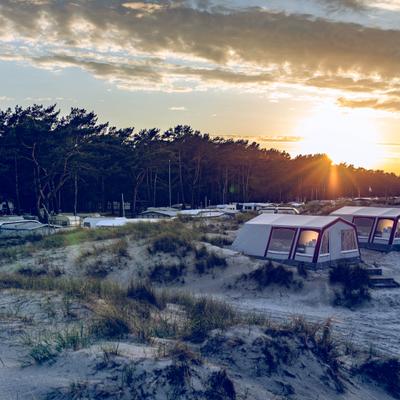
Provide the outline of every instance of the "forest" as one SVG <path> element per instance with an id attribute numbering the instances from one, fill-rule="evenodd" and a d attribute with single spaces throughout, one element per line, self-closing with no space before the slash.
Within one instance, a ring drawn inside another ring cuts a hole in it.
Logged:
<path id="1" fill-rule="evenodd" d="M 28 213 L 36 215 L 45 221 L 54 212 L 107 212 L 121 212 L 112 205 L 121 200 L 121 195 L 131 205 L 129 213 L 133 216 L 150 206 L 166 206 L 179 203 L 192 207 L 232 202 L 261 201 L 282 202 L 364 196 L 391 196 L 400 194 L 400 177 L 380 170 L 367 170 L 346 164 L 334 165 L 325 154 L 305 155 L 291 157 L 288 153 L 272 149 L 265 149 L 255 142 L 214 137 L 182 125 L 164 131 L 154 128 L 137 131 L 133 128 L 118 129 L 107 123 L 99 123 L 97 114 L 73 107 L 68 115 L 62 115 L 56 106 L 33 105 L 26 108 L 18 107 L 0 111 L 0 201 L 10 201 L 14 204 L 16 213 Z"/>

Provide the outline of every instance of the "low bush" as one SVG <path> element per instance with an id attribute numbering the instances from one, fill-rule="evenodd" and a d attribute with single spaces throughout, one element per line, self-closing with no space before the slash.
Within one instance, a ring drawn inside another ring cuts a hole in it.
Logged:
<path id="1" fill-rule="evenodd" d="M 179 264 L 167 265 L 163 265 L 159 264 L 153 267 L 149 274 L 149 279 L 156 282 L 163 283 L 169 283 L 174 281 L 183 276 L 187 266 L 181 263 Z"/>
<path id="2" fill-rule="evenodd" d="M 41 342 L 34 345 L 33 345 L 28 354 L 29 356 L 35 363 L 40 364 L 53 360 L 57 355 L 57 354 L 52 347 L 50 343 L 45 342 Z"/>
<path id="3" fill-rule="evenodd" d="M 237 397 L 235 387 L 233 382 L 228 376 L 225 369 L 224 370 L 216 371 L 211 374 L 209 381 L 209 388 L 206 392 L 206 398 L 209 400 L 236 400 Z"/>
<path id="4" fill-rule="evenodd" d="M 349 307 L 360 305 L 366 301 L 370 300 L 370 293 L 368 288 L 369 280 L 369 276 L 367 271 L 359 265 L 350 265 L 343 263 L 331 268 L 329 278 L 331 283 L 341 285 L 341 290 L 335 292 L 334 305 Z"/>
<path id="5" fill-rule="evenodd" d="M 232 240 L 226 237 L 222 236 L 208 237 L 210 236 L 205 235 L 200 239 L 203 241 L 219 247 L 228 246 L 232 244 Z"/>
<path id="6" fill-rule="evenodd" d="M 66 246 L 67 242 L 66 240 L 66 236 L 62 234 L 56 234 L 58 233 L 44 237 L 41 241 L 37 242 L 40 246 L 41 248 L 46 249 L 51 249 L 58 248 Z"/>
<path id="7" fill-rule="evenodd" d="M 396 358 L 382 359 L 376 358 L 372 358 L 374 359 L 369 359 L 362 363 L 358 369 L 358 372 L 367 376 L 378 384 L 383 386 L 390 394 L 396 398 L 400 399 L 400 360 Z"/>
<path id="8" fill-rule="evenodd" d="M 175 233 L 167 232 L 162 233 L 155 237 L 152 243 L 149 247 L 149 251 L 154 254 L 159 252 L 171 254 L 181 256 L 185 256 L 189 252 L 193 250 L 194 248 L 190 240 L 186 238 Z"/>
<path id="9" fill-rule="evenodd" d="M 127 294 L 128 298 L 141 302 L 143 302 L 159 307 L 160 303 L 158 299 L 154 289 L 149 283 L 141 282 L 134 283 L 132 280 L 129 285 L 127 290 Z"/>
<path id="10" fill-rule="evenodd" d="M 325 362 L 332 368 L 332 372 L 336 373 L 339 369 L 339 343 L 332 337 L 332 322 L 330 318 L 321 323 L 314 323 L 308 322 L 302 317 L 298 317 L 292 319 L 289 323 L 277 328 L 282 332 L 287 331 L 295 335 L 302 340 L 305 346 L 311 349 L 312 352 Z M 337 379 L 338 386 L 338 390 L 340 390 L 341 385 Z"/>
<path id="11" fill-rule="evenodd" d="M 202 274 L 211 269 L 215 267 L 226 267 L 227 265 L 226 259 L 220 256 L 213 252 L 209 252 L 205 246 L 200 247 L 195 249 L 195 260 L 196 258 L 195 267 L 196 271 L 200 274 Z"/>
<path id="12" fill-rule="evenodd" d="M 235 214 L 235 220 L 240 224 L 242 224 L 258 216 L 258 213 L 254 212 L 243 212 Z"/>
<path id="13" fill-rule="evenodd" d="M 96 317 L 91 324 L 89 328 L 90 334 L 96 338 L 107 339 L 118 339 L 123 337 L 130 332 L 130 324 L 128 320 L 128 316 L 123 312 L 119 309 L 112 306 L 106 306 L 99 311 L 98 311 Z"/>
<path id="14" fill-rule="evenodd" d="M 74 327 L 57 332 L 42 332 L 40 336 L 36 338 L 33 338 L 28 336 L 24 337 L 24 344 L 30 347 L 28 355 L 35 363 L 40 364 L 53 360 L 61 352 L 66 349 L 72 349 L 75 351 L 85 347 L 90 344 L 91 340 L 87 331 L 82 325 L 78 327 Z"/>
<path id="15" fill-rule="evenodd" d="M 129 257 L 128 248 L 128 243 L 126 239 L 120 239 L 115 242 L 111 244 L 108 248 L 110 251 L 110 253 L 116 256 L 121 259 L 122 258 L 127 258 Z"/>
<path id="16" fill-rule="evenodd" d="M 167 355 L 172 358 L 173 361 L 186 364 L 191 364 L 200 365 L 202 362 L 201 356 L 188 347 L 185 343 L 180 342 L 176 342 L 172 347 L 168 348 Z"/>
<path id="17" fill-rule="evenodd" d="M 112 270 L 114 268 L 107 263 L 102 260 L 98 259 L 94 259 L 94 260 L 87 263 L 86 263 L 85 267 L 85 271 L 86 275 L 95 278 L 103 278 L 107 276 Z"/>
<path id="18" fill-rule="evenodd" d="M 209 253 L 204 258 L 199 260 L 195 263 L 195 267 L 196 271 L 200 274 L 202 274 L 216 267 L 226 267 L 227 265 L 225 258 L 221 257 L 214 253 Z"/>
<path id="19" fill-rule="evenodd" d="M 256 282 L 259 288 L 263 288 L 274 284 L 285 287 L 290 288 L 292 285 L 297 283 L 293 277 L 293 272 L 280 265 L 275 266 L 272 262 L 269 262 L 253 271 L 248 274 L 244 275 L 244 279 L 250 279 Z"/>
<path id="20" fill-rule="evenodd" d="M 186 338 L 194 342 L 200 342 L 205 339 L 209 331 L 216 329 L 226 329 L 239 321 L 237 313 L 228 305 L 215 300 L 213 299 L 202 298 L 198 299 L 193 299 L 184 305 L 187 314 L 186 331 Z"/>
<path id="21" fill-rule="evenodd" d="M 23 266 L 19 268 L 18 267 L 17 273 L 23 275 L 32 277 L 33 276 L 42 276 L 47 274 L 48 272 L 49 271 L 45 268 L 40 267 L 36 268 L 30 267 L 32 266 Z"/>

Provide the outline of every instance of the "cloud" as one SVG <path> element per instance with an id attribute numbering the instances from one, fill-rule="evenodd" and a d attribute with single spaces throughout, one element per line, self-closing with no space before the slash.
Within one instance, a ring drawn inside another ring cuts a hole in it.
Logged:
<path id="1" fill-rule="evenodd" d="M 338 104 L 343 107 L 356 108 L 368 108 L 372 109 L 379 110 L 394 112 L 400 112 L 400 98 L 394 98 L 380 99 L 376 98 L 358 99 L 348 99 L 342 97 L 338 99 Z"/>
<path id="2" fill-rule="evenodd" d="M 357 11 L 364 11 L 367 7 L 366 1 L 364 0 L 319 0 L 319 2 L 327 6 L 327 8 L 331 11 L 339 11 L 349 9 Z"/>
<path id="3" fill-rule="evenodd" d="M 155 3 L 148 3 L 136 1 L 134 2 L 130 2 L 122 3 L 122 6 L 129 9 L 135 10 L 139 10 L 148 12 L 152 12 L 161 9 L 163 6 L 159 4 Z"/>
<path id="4" fill-rule="evenodd" d="M 182 106 L 173 106 L 168 108 L 170 109 L 168 110 L 173 111 L 186 111 L 186 107 Z"/>
<path id="5" fill-rule="evenodd" d="M 23 60 L 41 68 L 53 69 L 78 68 L 127 90 L 148 90 L 179 91 L 217 89 L 228 87 L 266 91 L 273 84 L 280 83 L 340 91 L 339 97 L 345 97 L 342 92 L 354 92 L 382 99 L 388 91 L 399 90 L 398 68 L 400 64 L 400 31 L 383 29 L 303 15 L 274 12 L 259 8 L 230 9 L 213 7 L 207 2 L 194 8 L 186 0 L 172 1 L 67 0 L 62 2 L 1 0 L 0 9 L 0 49 L 0 59 Z M 337 7 L 358 8 L 367 3 L 360 0 L 325 0 L 326 4 Z M 379 109 L 382 100 L 375 104 Z"/>

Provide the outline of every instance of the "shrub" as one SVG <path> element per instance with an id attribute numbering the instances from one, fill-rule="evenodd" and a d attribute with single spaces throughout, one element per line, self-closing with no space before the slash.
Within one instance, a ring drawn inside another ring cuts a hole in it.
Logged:
<path id="1" fill-rule="evenodd" d="M 293 276 L 293 272 L 287 269 L 281 265 L 274 266 L 273 262 L 268 262 L 254 271 L 244 276 L 246 279 L 250 279 L 256 281 L 260 289 L 273 284 L 275 284 L 289 288 L 294 282 Z"/>
<path id="2" fill-rule="evenodd" d="M 232 244 L 232 240 L 226 237 L 221 236 L 211 237 L 204 235 L 206 236 L 202 236 L 202 241 L 207 242 L 215 246 L 221 247 L 226 246 L 228 246 Z"/>
<path id="3" fill-rule="evenodd" d="M 128 248 L 128 242 L 124 239 L 120 239 L 109 246 L 110 253 L 118 257 L 119 258 L 127 258 L 129 257 Z"/>
<path id="4" fill-rule="evenodd" d="M 200 365 L 202 362 L 200 355 L 191 350 L 187 345 L 181 342 L 176 342 L 173 346 L 168 349 L 168 356 L 172 358 L 176 362 L 187 364 L 191 364 Z"/>
<path id="5" fill-rule="evenodd" d="M 204 259 L 200 260 L 195 263 L 195 268 L 199 274 L 202 274 L 207 271 L 214 268 L 215 267 L 226 267 L 227 265 L 225 258 L 221 257 L 214 253 L 209 253 Z"/>
<path id="6" fill-rule="evenodd" d="M 238 317 L 233 308 L 226 304 L 212 299 L 200 298 L 186 304 L 185 308 L 186 310 L 188 320 L 186 326 L 186 338 L 191 340 L 194 342 L 200 342 L 205 339 L 209 331 L 216 329 L 225 329 L 231 326 L 238 321 Z"/>
<path id="7" fill-rule="evenodd" d="M 366 375 L 377 383 L 383 385 L 388 392 L 396 398 L 400 398 L 400 360 L 396 358 L 391 358 L 387 359 L 368 359 L 358 368 L 358 372 Z"/>
<path id="8" fill-rule="evenodd" d="M 186 268 L 185 264 L 180 264 L 168 265 L 161 265 L 161 264 L 154 266 L 152 270 L 150 271 L 149 276 L 150 280 L 162 283 L 169 283 L 174 281 L 183 275 Z"/>
<path id="9" fill-rule="evenodd" d="M 245 212 L 243 213 L 239 213 L 235 214 L 235 220 L 240 224 L 244 223 L 252 219 L 257 216 L 258 216 L 258 213 L 254 212 Z"/>
<path id="10" fill-rule="evenodd" d="M 196 271 L 200 274 L 202 274 L 208 270 L 217 267 L 226 267 L 227 265 L 226 259 L 220 256 L 213 252 L 210 254 L 205 246 L 200 247 L 195 249 L 195 257 L 196 261 L 195 266 Z"/>
<path id="11" fill-rule="evenodd" d="M 159 302 L 153 287 L 150 284 L 142 282 L 135 283 L 131 281 L 128 287 L 127 292 L 127 296 L 132 299 L 141 302 L 143 302 L 159 307 Z"/>
<path id="12" fill-rule="evenodd" d="M 332 335 L 332 322 L 330 318 L 321 323 L 312 323 L 308 322 L 302 317 L 298 317 L 293 319 L 286 326 L 284 325 L 278 329 L 282 331 L 287 331 L 295 335 L 304 342 L 304 345 L 309 348 L 313 353 L 319 357 L 331 367 L 333 372 L 337 372 L 339 368 L 339 344 L 334 339 Z M 337 379 L 338 390 L 340 390 L 341 385 Z"/>
<path id="13" fill-rule="evenodd" d="M 39 243 L 41 248 L 46 249 L 51 249 L 63 247 L 67 245 L 66 239 L 65 235 L 61 234 L 55 234 L 48 236 L 44 237 L 42 241 L 38 242 Z"/>
<path id="14" fill-rule="evenodd" d="M 18 268 L 17 272 L 18 274 L 32 277 L 33 276 L 39 276 L 46 275 L 48 271 L 47 269 L 43 268 L 33 268 L 30 266 L 24 266 L 19 268 Z"/>
<path id="15" fill-rule="evenodd" d="M 206 260 L 207 268 L 209 269 L 213 268 L 217 266 L 221 266 L 223 267 L 227 266 L 227 263 L 225 258 L 221 257 L 214 253 L 210 253 L 207 258 Z"/>
<path id="16" fill-rule="evenodd" d="M 94 260 L 86 264 L 85 269 L 86 275 L 96 278 L 103 278 L 107 276 L 112 270 L 111 266 L 106 264 L 104 261 L 97 259 Z"/>
<path id="17" fill-rule="evenodd" d="M 42 364 L 55 358 L 57 354 L 56 353 L 53 349 L 50 343 L 46 342 L 42 342 L 34 345 L 32 347 L 29 352 L 29 357 L 33 359 L 32 360 L 38 364 Z"/>
<path id="18" fill-rule="evenodd" d="M 194 251 L 195 259 L 200 260 L 201 260 L 207 257 L 208 256 L 208 252 L 206 247 L 205 246 L 201 246 L 201 247 L 195 249 Z"/>
<path id="19" fill-rule="evenodd" d="M 193 246 L 189 240 L 175 233 L 166 232 L 159 235 L 154 239 L 152 244 L 149 248 L 150 253 L 156 253 L 160 252 L 172 254 L 177 255 L 185 256 L 188 252 L 193 250 Z"/>
<path id="20" fill-rule="evenodd" d="M 34 338 L 27 336 L 24 338 L 25 344 L 31 346 L 31 348 L 28 354 L 33 361 L 39 364 L 53 360 L 63 349 L 70 349 L 77 350 L 86 346 L 90 343 L 90 338 L 86 329 L 82 325 L 79 327 L 75 327 L 57 332 L 43 332 L 39 338 Z"/>
<path id="21" fill-rule="evenodd" d="M 111 306 L 108 306 L 101 310 L 98 315 L 94 320 L 89 328 L 90 334 L 97 338 L 102 338 L 109 339 L 120 338 L 126 335 L 130 332 L 130 325 L 126 315 L 120 310 L 115 308 Z"/>
<path id="22" fill-rule="evenodd" d="M 331 268 L 329 277 L 332 284 L 340 284 L 343 289 L 339 292 L 335 292 L 334 304 L 349 307 L 359 305 L 366 301 L 370 300 L 370 294 L 368 289 L 369 277 L 368 273 L 365 269 L 358 265 L 350 265 L 343 263 Z"/>
<path id="23" fill-rule="evenodd" d="M 303 263 L 299 263 L 297 267 L 297 271 L 299 275 L 300 276 L 306 279 L 308 276 L 308 272 L 306 267 Z"/>
<path id="24" fill-rule="evenodd" d="M 229 378 L 225 370 L 221 370 L 212 373 L 209 379 L 209 388 L 206 392 L 206 398 L 210 400 L 234 400 L 237 398 L 235 389 L 233 381 Z"/>

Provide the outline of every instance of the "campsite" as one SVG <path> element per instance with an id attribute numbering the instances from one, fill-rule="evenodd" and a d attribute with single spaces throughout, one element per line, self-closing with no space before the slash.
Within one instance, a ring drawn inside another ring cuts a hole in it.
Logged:
<path id="1" fill-rule="evenodd" d="M 264 399 L 266 395 L 306 399 L 310 390 L 325 394 L 325 398 L 393 398 L 397 389 L 373 380 L 361 367 L 370 360 L 390 360 L 400 355 L 398 339 L 400 332 L 396 319 L 400 308 L 400 289 L 371 290 L 364 286 L 354 289 L 358 294 L 356 298 L 343 297 L 340 293 L 343 283 L 335 283 L 326 260 L 315 265 L 283 259 L 271 261 L 268 253 L 255 257 L 235 248 L 235 241 L 246 244 L 243 235 L 253 224 L 258 230 L 260 226 L 296 227 L 296 246 L 300 256 L 316 257 L 306 249 L 320 240 L 303 234 L 308 229 L 320 229 L 321 242 L 325 232 L 329 233 L 329 247 L 320 244 L 320 255 L 335 251 L 335 235 L 354 226 L 337 217 L 262 213 L 257 217 L 253 212 L 228 218 L 185 216 L 171 220 L 162 219 L 155 223 L 142 218 L 132 224 L 67 229 L 35 241 L 1 249 L 0 268 L 2 331 L 0 384 L 3 389 L 0 399 L 29 397 L 62 399 L 108 397 L 130 398 L 133 392 L 139 398 L 151 398 L 152 394 L 145 389 L 151 387 L 160 398 L 167 395 L 162 388 L 184 399 L 210 398 L 210 391 L 220 393 L 223 399 L 249 398 Z M 257 358 L 260 351 L 253 347 L 259 340 L 279 341 L 270 346 L 292 346 L 306 334 L 320 346 L 328 346 L 319 341 L 329 330 L 331 350 L 321 348 L 321 353 L 309 349 L 301 356 L 295 348 L 296 358 L 282 359 L 276 354 L 264 368 L 262 359 L 247 367 L 248 371 L 236 368 L 228 356 L 236 347 L 231 340 L 241 344 L 251 332 L 252 339 L 237 349 L 236 362 L 242 368 L 246 352 Z M 379 266 L 383 273 L 400 281 L 396 252 L 381 253 L 368 249 L 357 249 L 363 264 Z M 211 302 L 202 322 L 185 322 L 186 307 L 199 307 L 202 301 Z M 184 365 L 191 377 L 174 382 L 167 371 Z M 263 236 L 258 232 L 251 232 L 251 240 L 264 241 L 264 251 L 269 250 L 267 232 Z M 210 390 L 211 371 L 227 374 Z M 360 259 L 351 257 L 332 264 L 360 265 Z M 286 343 L 283 334 L 287 329 L 295 336 Z M 210 334 L 202 324 L 194 332 L 192 323 L 209 324 Z M 267 337 L 261 332 L 267 327 L 277 333 Z M 125 380 L 128 373 L 138 383 L 127 385 Z M 315 377 L 303 371 L 323 368 Z M 128 289 L 128 302 L 120 299 Z M 147 379 L 155 380 L 155 386 L 148 386 Z M 329 358 L 324 358 L 323 351 L 329 351 Z M 202 361 L 191 361 L 193 357 L 200 357 Z M 360 293 L 368 295 L 361 302 Z M 140 305 L 141 311 L 130 309 Z M 221 349 L 216 355 L 214 345 Z"/>
<path id="2" fill-rule="evenodd" d="M 400 400 L 400 0 L 0 0 L 0 400 Z"/>

